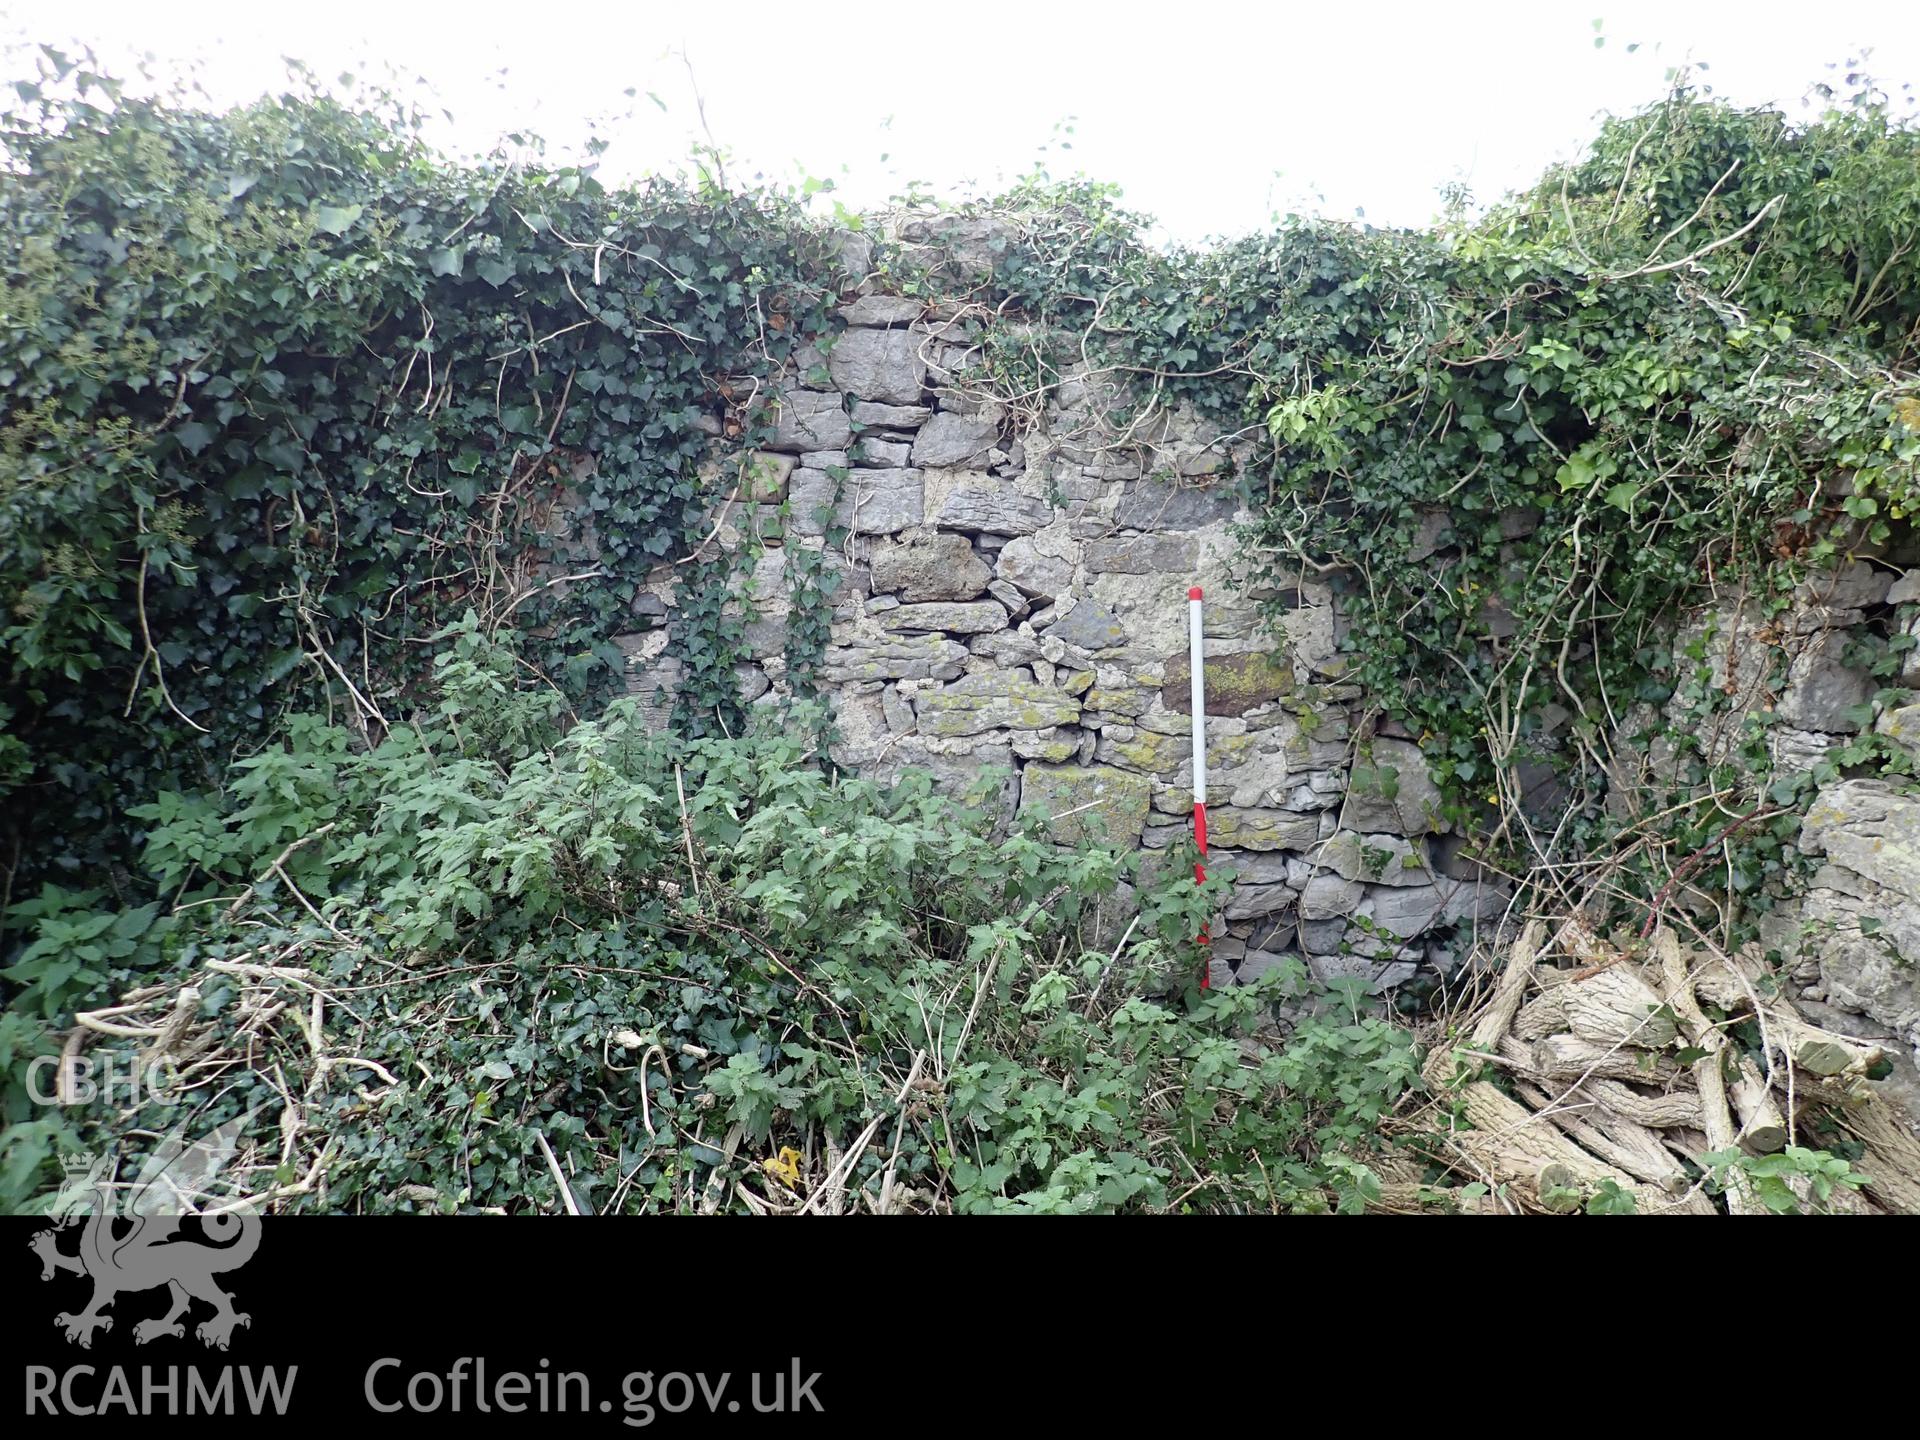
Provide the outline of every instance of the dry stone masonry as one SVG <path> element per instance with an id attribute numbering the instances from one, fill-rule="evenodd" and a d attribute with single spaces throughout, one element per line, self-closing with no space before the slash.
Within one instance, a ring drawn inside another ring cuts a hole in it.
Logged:
<path id="1" fill-rule="evenodd" d="M 1308 578 L 1287 594 L 1257 593 L 1238 583 L 1235 480 L 1242 445 L 1182 410 L 1126 418 L 1110 378 L 1069 375 L 1041 414 L 1015 417 L 976 385 L 979 331 L 956 310 L 918 298 L 864 292 L 844 306 L 831 344 L 799 355 L 769 397 L 771 436 L 717 519 L 716 542 L 751 553 L 749 651 L 737 677 L 749 703 L 783 700 L 793 554 L 810 550 L 841 577 L 820 676 L 836 716 L 838 763 L 880 779 L 917 767 L 954 793 L 997 771 L 996 817 L 1039 816 L 1061 844 L 1094 840 L 1141 851 L 1150 876 L 1189 832 L 1191 788 L 1185 591 L 1205 586 L 1212 861 L 1237 879 L 1212 933 L 1215 983 L 1248 982 L 1292 953 L 1323 979 L 1354 975 L 1376 990 L 1454 971 L 1486 928 L 1504 922 L 1511 892 L 1462 856 L 1415 738 L 1386 725 L 1360 736 L 1361 696 L 1343 680 L 1334 594 Z M 1748 717 L 1762 714 L 1775 767 L 1802 770 L 1867 727 L 1920 749 L 1920 705 L 1879 705 L 1875 681 L 1850 658 L 1849 640 L 1863 625 L 1920 639 L 1920 572 L 1888 556 L 1851 563 L 1807 586 L 1782 627 L 1733 594 L 1683 624 L 1676 649 L 1700 657 L 1699 683 L 1727 697 L 1697 748 L 1711 764 L 1736 756 Z M 1800 848 L 1822 862 L 1801 905 L 1771 918 L 1769 937 L 1808 999 L 1864 1032 L 1920 1046 L 1920 802 L 1879 781 L 1849 781 L 1826 788 L 1807 815 Z M 663 565 L 635 609 L 652 627 L 623 638 L 632 689 L 657 725 L 668 723 L 680 674 L 667 650 L 680 572 Z M 1677 700 L 1625 716 L 1616 798 L 1672 782 L 1682 759 L 1654 730 L 1696 731 Z M 947 247 L 964 270 L 993 239 L 984 229 Z M 1558 783 L 1541 763 L 1533 800 L 1551 812 Z M 1502 517 L 1503 531 L 1521 536 L 1540 516 L 1519 510 Z M 1896 683 L 1920 690 L 1920 647 Z M 1433 550 L 1448 544 L 1448 516 L 1434 514 Z M 1280 623 L 1256 624 L 1263 603 Z"/>
<path id="2" fill-rule="evenodd" d="M 1310 582 L 1293 594 L 1279 640 L 1254 623 L 1257 601 L 1236 583 L 1237 445 L 1188 413 L 1163 414 L 1119 440 L 1106 419 L 1113 393 L 1082 378 L 1062 386 L 1045 414 L 1018 434 L 1006 410 L 967 384 L 977 338 L 969 325 L 918 299 L 866 293 L 839 311 L 844 328 L 824 354 L 803 353 L 772 395 L 772 437 L 748 469 L 752 481 L 720 522 L 719 543 L 746 546 L 757 535 L 743 695 L 768 705 L 784 697 L 791 554 L 810 549 L 841 576 L 821 677 L 837 718 L 836 762 L 879 779 L 918 767 L 955 792 L 998 770 L 1000 817 L 1039 816 L 1061 844 L 1092 840 L 1144 851 L 1149 874 L 1191 830 L 1186 589 L 1206 587 L 1212 864 L 1238 876 L 1212 944 L 1215 983 L 1249 981 L 1293 953 L 1323 978 L 1354 975 L 1381 989 L 1457 963 L 1476 928 L 1502 915 L 1506 894 L 1452 861 L 1418 747 L 1404 740 L 1372 739 L 1370 767 L 1398 772 L 1392 798 L 1352 786 L 1357 691 L 1341 683 L 1332 595 Z M 680 676 L 661 628 L 625 638 L 632 690 L 664 725 Z M 643 605 L 671 616 L 677 574 L 662 566 Z M 846 544 L 828 552 L 829 525 L 846 530 Z"/>

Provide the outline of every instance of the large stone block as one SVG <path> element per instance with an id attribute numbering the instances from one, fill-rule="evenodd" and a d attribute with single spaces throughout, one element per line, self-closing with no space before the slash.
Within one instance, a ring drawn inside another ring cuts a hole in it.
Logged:
<path id="1" fill-rule="evenodd" d="M 840 317 L 849 326 L 880 327 L 906 324 L 918 319 L 926 312 L 928 302 L 922 298 L 880 295 L 864 295 L 839 310 Z"/>
<path id="2" fill-rule="evenodd" d="M 922 523 L 923 492 L 920 471 L 912 469 L 851 471 L 843 482 L 837 482 L 826 472 L 801 469 L 794 472 L 789 485 L 795 535 L 823 535 L 829 526 L 819 517 L 832 504 L 831 523 L 857 534 L 892 534 Z M 833 501 L 836 485 L 841 495 L 837 505 Z"/>
<path id="3" fill-rule="evenodd" d="M 1234 887 L 1224 907 L 1225 918 L 1230 921 L 1260 918 L 1281 912 L 1294 905 L 1300 899 L 1300 892 L 1285 884 L 1239 884 Z"/>
<path id="4" fill-rule="evenodd" d="M 1147 479 L 1131 483 L 1116 508 L 1112 522 L 1118 528 L 1151 531 L 1191 531 L 1231 518 L 1238 509 L 1238 499 L 1233 487 L 1225 483 L 1207 486 L 1181 485 L 1162 479 Z"/>
<path id="5" fill-rule="evenodd" d="M 776 504 L 786 498 L 788 482 L 797 462 L 792 455 L 762 451 L 749 455 L 743 471 L 742 499 L 751 503 Z"/>
<path id="6" fill-rule="evenodd" d="M 901 605 L 885 612 L 879 618 L 879 623 L 889 631 L 942 631 L 963 634 L 980 634 L 1004 629 L 1008 621 L 1007 612 L 996 600 L 982 600 L 970 602 L 930 602 Z"/>
<path id="7" fill-rule="evenodd" d="M 1889 709 L 1880 716 L 1875 726 L 1877 732 L 1888 736 L 1908 749 L 1920 760 L 1920 703 L 1911 703 Z"/>
<path id="8" fill-rule="evenodd" d="M 1031 534 L 1053 519 L 1052 507 L 1042 500 L 1022 494 L 1008 487 L 991 487 L 969 485 L 954 490 L 948 495 L 935 516 L 935 523 L 944 528 L 1009 536 Z"/>
<path id="9" fill-rule="evenodd" d="M 1440 818 L 1441 794 L 1431 778 L 1424 756 L 1416 745 L 1402 740 L 1375 738 L 1363 751 L 1353 770 L 1342 821 L 1355 831 L 1422 835 L 1444 828 Z"/>
<path id="10" fill-rule="evenodd" d="M 881 781 L 896 780 L 909 770 L 924 772 L 931 777 L 935 790 L 956 799 L 978 798 L 983 800 L 995 824 L 1010 822 L 1017 806 L 1019 781 L 1014 760 L 1007 743 L 990 740 L 956 742 L 917 735 L 903 735 L 869 769 L 874 778 Z"/>
<path id="11" fill-rule="evenodd" d="M 1080 748 L 1080 732 L 1070 727 L 1055 727 L 1041 731 L 1010 731 L 1008 739 L 1013 753 L 1022 759 L 1059 763 L 1075 758 Z"/>
<path id="12" fill-rule="evenodd" d="M 1003 668 L 1011 668 L 1031 664 L 1042 659 L 1038 642 L 1026 627 L 978 634 L 967 644 L 971 654 L 989 657 L 995 664 Z"/>
<path id="13" fill-rule="evenodd" d="M 856 440 L 849 453 L 855 466 L 865 468 L 901 468 L 908 464 L 912 447 L 908 441 L 888 439 L 882 436 L 866 435 Z"/>
<path id="14" fill-rule="evenodd" d="M 932 413 L 930 407 L 922 405 L 891 405 L 877 402 L 855 401 L 850 406 L 851 419 L 857 424 L 887 430 L 902 431 L 913 430 L 924 424 Z"/>
<path id="15" fill-rule="evenodd" d="M 828 451 L 841 449 L 850 441 L 852 432 L 848 417 L 837 394 L 795 389 L 784 392 L 774 399 L 774 430 L 766 444 L 766 449 L 788 452 Z"/>
<path id="16" fill-rule="evenodd" d="M 1022 772 L 1020 811 L 1047 815 L 1049 832 L 1059 844 L 1101 842 L 1132 848 L 1138 844 L 1150 809 L 1151 780 L 1109 767 L 1033 764 Z"/>
<path id="17" fill-rule="evenodd" d="M 1365 982 L 1369 991 L 1376 994 L 1412 979 L 1417 972 L 1417 967 L 1411 963 L 1389 960 L 1375 960 L 1360 954 L 1309 954 L 1307 964 L 1313 976 L 1323 984 L 1342 979 L 1358 979 Z"/>
<path id="18" fill-rule="evenodd" d="M 1856 610 L 1881 603 L 1887 599 L 1896 579 L 1889 571 L 1862 560 L 1851 560 L 1832 570 L 1814 575 L 1796 589 L 1795 598 L 1799 604 L 1845 610 Z"/>
<path id="19" fill-rule="evenodd" d="M 1295 681 L 1292 666 L 1284 655 L 1270 652 L 1251 652 L 1242 654 L 1210 656 L 1204 660 L 1206 714 L 1234 718 L 1293 691 Z M 1189 650 L 1180 650 L 1166 657 L 1161 703 L 1171 710 L 1189 711 L 1191 704 L 1191 666 Z"/>
<path id="20" fill-rule="evenodd" d="M 1093 540 L 1086 542 L 1084 560 L 1089 572 L 1134 574 L 1165 573 L 1188 575 L 1196 569 L 1199 559 L 1199 544 L 1192 535 L 1142 534 Z"/>
<path id="21" fill-rule="evenodd" d="M 1805 852 L 1826 857 L 1801 908 L 1801 958 L 1818 964 L 1819 981 L 1810 994 L 1842 1008 L 1858 1011 L 1898 1030 L 1910 1043 L 1920 1047 L 1920 798 L 1898 793 L 1883 780 L 1845 780 L 1820 791 L 1807 811 L 1799 842 Z"/>
<path id="22" fill-rule="evenodd" d="M 1369 919 L 1382 930 L 1402 939 L 1408 939 L 1423 932 L 1441 918 L 1446 909 L 1445 895 L 1440 887 L 1428 884 L 1408 887 L 1378 886 L 1369 888 L 1365 899 L 1354 913 L 1359 917 Z"/>
<path id="23" fill-rule="evenodd" d="M 1024 594 L 1047 602 L 1066 593 L 1072 585 L 1074 567 L 1068 559 L 1042 552 L 1033 536 L 1015 536 L 1002 548 L 996 560 L 995 572 L 998 577 L 1008 581 Z"/>
<path id="24" fill-rule="evenodd" d="M 1843 655 L 1848 639 L 1842 631 L 1828 631 L 1816 636 L 1791 660 L 1787 683 L 1775 711 L 1781 722 L 1803 729 L 1832 733 L 1853 733 L 1861 727 L 1858 718 L 1851 712 L 1871 700 L 1875 686 L 1871 676 L 1844 663 Z"/>
<path id="25" fill-rule="evenodd" d="M 998 440 L 997 426 L 988 420 L 943 412 L 931 416 L 912 443 L 912 464 L 930 467 L 966 467 L 982 459 Z"/>
<path id="26" fill-rule="evenodd" d="M 1318 814 L 1302 814 L 1276 809 L 1230 807 L 1208 811 L 1209 842 L 1232 848 L 1262 851 L 1287 850 L 1305 852 L 1317 842 L 1320 827 Z"/>
<path id="27" fill-rule="evenodd" d="M 920 403 L 927 378 L 927 363 L 920 353 L 921 336 L 906 330 L 852 328 L 842 333 L 828 357 L 828 370 L 836 387 L 856 399 L 906 405 Z"/>
<path id="28" fill-rule="evenodd" d="M 928 736 L 965 736 L 996 729 L 1040 730 L 1056 725 L 1076 723 L 1080 714 L 1079 701 L 1059 690 L 1028 679 L 1014 672 L 991 671 L 966 676 L 937 690 L 922 690 L 914 699 L 918 731 Z"/>
<path id="29" fill-rule="evenodd" d="M 910 541 L 881 544 L 875 551 L 870 565 L 874 591 L 897 594 L 906 602 L 970 600 L 984 592 L 992 574 L 963 535 L 939 531 Z"/>
<path id="30" fill-rule="evenodd" d="M 1303 857 L 1275 852 L 1245 852 L 1230 850 L 1209 838 L 1209 871 L 1231 872 L 1237 884 L 1249 886 L 1287 885 L 1297 891 L 1309 881 L 1313 868 Z M 1190 809 L 1190 796 L 1176 796 L 1182 802 L 1180 814 Z M 1161 808 L 1162 795 L 1155 794 L 1156 808 Z"/>
<path id="31" fill-rule="evenodd" d="M 1344 829 L 1333 835 L 1315 856 L 1320 864 L 1346 879 L 1381 885 L 1407 887 L 1429 885 L 1433 880 L 1433 873 L 1421 842 L 1390 834 L 1362 834 Z"/>
<path id="32" fill-rule="evenodd" d="M 1050 637 L 1092 653 L 1124 646 L 1127 639 L 1126 632 L 1113 612 L 1092 599 L 1082 598 L 1065 617 L 1055 622 L 1047 632 Z"/>
<path id="33" fill-rule="evenodd" d="M 823 658 L 822 678 L 831 684 L 852 684 L 904 679 L 951 680 L 961 676 L 967 653 L 964 646 L 939 634 L 896 634 L 874 642 L 858 642 L 828 647 Z"/>
<path id="34" fill-rule="evenodd" d="M 1319 874 L 1310 879 L 1303 889 L 1300 913 L 1303 920 L 1323 921 L 1351 915 L 1359 906 L 1366 892 L 1361 884 L 1332 874 Z"/>

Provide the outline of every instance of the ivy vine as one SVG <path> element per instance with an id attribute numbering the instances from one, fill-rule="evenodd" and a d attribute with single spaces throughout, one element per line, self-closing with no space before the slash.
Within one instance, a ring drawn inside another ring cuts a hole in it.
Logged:
<path id="1" fill-rule="evenodd" d="M 431 151 L 408 104 L 376 90 L 345 104 L 299 75 L 290 94 L 220 115 L 128 91 L 85 58 L 44 51 L 0 119 L 0 241 L 9 257 L 0 297 L 0 779 L 8 885 L 101 868 L 128 853 L 123 810 L 165 785 L 207 781 L 296 707 L 320 702 L 375 742 L 406 710 L 426 641 L 463 610 L 537 636 L 524 665 L 575 697 L 617 682 L 623 660 L 612 639 L 648 625 L 632 608 L 650 568 L 692 554 L 717 497 L 703 493 L 697 466 L 721 417 L 727 446 L 752 446 L 766 421 L 735 400 L 729 377 L 763 377 L 823 326 L 835 286 L 830 242 L 784 192 L 725 190 L 707 176 L 609 188 L 586 165 L 549 167 L 525 156 L 458 165 Z M 700 559 L 685 578 L 696 616 L 726 562 Z M 734 719 L 738 702 L 700 690 L 689 708 Z"/>

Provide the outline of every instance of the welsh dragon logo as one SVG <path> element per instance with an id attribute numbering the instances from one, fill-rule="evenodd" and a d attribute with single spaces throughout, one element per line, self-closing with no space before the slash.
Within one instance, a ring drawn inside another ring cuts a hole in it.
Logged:
<path id="1" fill-rule="evenodd" d="M 235 1326 L 250 1326 L 250 1316 L 234 1309 L 233 1298 L 215 1278 L 240 1267 L 257 1251 L 261 1217 L 245 1201 L 220 1201 L 209 1193 L 252 1113 L 226 1123 L 193 1146 L 183 1141 L 184 1123 L 167 1136 L 130 1185 L 115 1185 L 110 1164 L 102 1160 L 70 1179 L 53 1204 L 54 1223 L 29 1242 L 43 1264 L 41 1280 L 50 1282 L 58 1271 L 91 1277 L 94 1289 L 89 1303 L 80 1313 L 62 1313 L 54 1320 L 69 1341 L 90 1349 L 96 1331 L 111 1331 L 114 1318 L 104 1312 L 121 1294 L 165 1288 L 170 1298 L 166 1314 L 137 1321 L 132 1332 L 141 1345 L 163 1336 L 184 1337 L 183 1317 L 196 1299 L 212 1306 L 215 1313 L 195 1326 L 196 1338 L 210 1347 L 227 1350 Z M 177 1237 L 182 1216 L 194 1213 L 211 1244 Z M 59 1237 L 78 1229 L 77 1251 L 60 1250 Z M 115 1191 L 125 1191 L 124 1205 L 115 1207 Z"/>

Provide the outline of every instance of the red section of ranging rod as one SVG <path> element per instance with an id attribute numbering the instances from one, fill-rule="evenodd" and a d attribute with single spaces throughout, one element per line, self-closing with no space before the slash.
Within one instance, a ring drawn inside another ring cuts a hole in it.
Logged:
<path id="1" fill-rule="evenodd" d="M 1206 811 L 1204 802 L 1197 802 L 1194 807 L 1194 831 L 1200 859 L 1196 861 L 1194 869 L 1197 882 L 1205 882 L 1206 874 L 1203 861 L 1207 853 Z M 1198 988 L 1204 991 L 1210 988 L 1210 961 L 1203 951 L 1203 966 Z M 1209 944 L 1208 928 L 1204 924 L 1196 938 L 1203 947 Z"/>
<path id="2" fill-rule="evenodd" d="M 1204 862 L 1207 852 L 1207 836 L 1205 802 L 1207 786 L 1204 732 L 1204 663 L 1201 614 L 1202 588 L 1196 585 L 1189 590 L 1192 729 L 1194 753 L 1194 831 L 1199 858 L 1195 865 L 1196 882 L 1204 883 L 1206 877 Z M 1210 988 L 1210 957 L 1203 947 L 1203 964 L 1199 987 L 1203 991 Z M 1196 939 L 1204 948 L 1210 943 L 1207 927 L 1203 925 Z"/>

